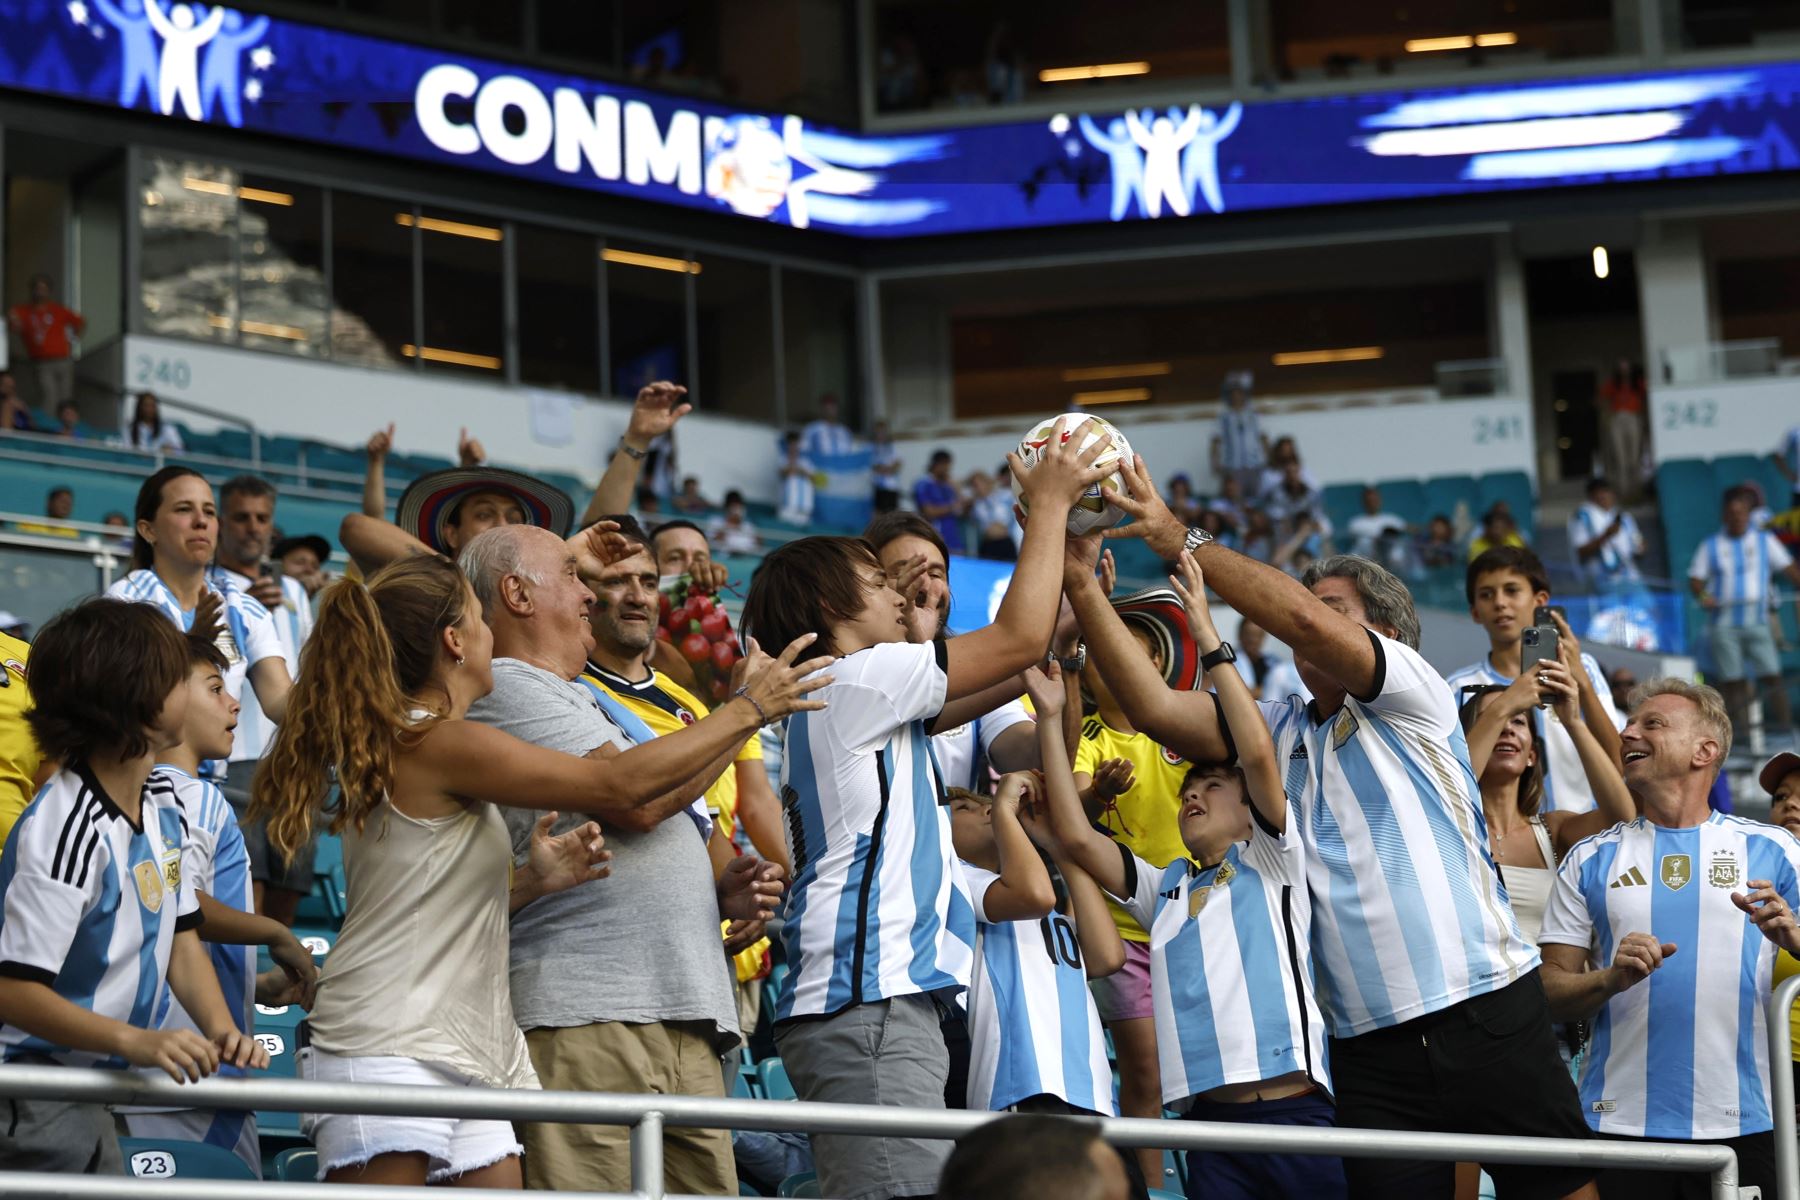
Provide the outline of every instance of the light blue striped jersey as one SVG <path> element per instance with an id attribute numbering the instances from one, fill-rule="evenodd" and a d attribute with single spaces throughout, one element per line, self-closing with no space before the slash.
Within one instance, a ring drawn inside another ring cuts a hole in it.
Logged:
<path id="1" fill-rule="evenodd" d="M 223 679 L 228 693 L 242 705 L 245 679 L 249 667 L 266 658 L 282 656 L 282 647 L 268 610 L 228 582 L 222 587 L 209 573 L 204 586 L 223 597 L 223 621 L 217 644 L 229 663 Z M 151 568 L 139 568 L 114 582 L 107 592 L 107 596 L 158 606 L 183 632 L 192 627 L 193 610 L 184 610 L 169 588 Z M 224 760 L 210 760 L 202 765 L 202 776 L 219 780 L 227 774 Z"/>
<path id="2" fill-rule="evenodd" d="M 82 766 L 60 769 L 44 786 L 10 832 L 0 857 L 0 975 L 40 982 L 77 1007 L 141 1028 L 154 1028 L 176 931 L 200 924 L 196 894 L 183 869 L 186 824 L 170 781 L 152 774 L 143 787 L 137 823 L 127 816 Z M 0 1054 L 7 1061 L 36 1054 L 70 1066 L 126 1067 L 123 1058 L 59 1046 L 10 1024 L 0 1024 Z"/>
<path id="3" fill-rule="evenodd" d="M 1227 404 L 1222 405 L 1217 419 L 1216 434 L 1220 442 L 1220 466 L 1231 471 L 1247 470 L 1263 466 L 1266 460 L 1259 417 L 1252 403 L 1247 400 L 1242 408 L 1234 408 Z"/>
<path id="4" fill-rule="evenodd" d="M 941 804 L 941 776 L 931 754 L 927 725 L 941 712 L 946 697 L 945 646 L 887 643 L 849 654 L 830 666 L 835 681 L 814 695 L 828 703 L 824 710 L 796 713 L 787 719 L 780 792 L 794 878 L 785 901 L 783 940 L 790 971 L 779 992 L 775 1019 L 835 1013 L 847 1007 L 910 994 L 961 991 L 970 981 L 976 926 L 965 879 L 953 851 L 948 809 Z"/>
<path id="5" fill-rule="evenodd" d="M 1678 948 L 1647 979 L 1610 998 L 1597 1015 L 1580 1082 L 1580 1099 L 1590 1127 L 1602 1133 L 1675 1140 L 1722 1140 L 1772 1129 L 1765 1015 L 1777 949 L 1732 902 L 1732 892 L 1748 892 L 1751 879 L 1770 881 L 1791 907 L 1800 907 L 1800 842 L 1784 829 L 1714 812 L 1698 827 L 1662 828 L 1641 817 L 1586 839 L 1571 849 L 1561 864 L 1539 937 L 1540 943 L 1582 947 L 1595 969 L 1611 966 L 1618 941 L 1631 932 L 1647 933 Z"/>
<path id="6" fill-rule="evenodd" d="M 1338 711 L 1326 717 L 1291 696 L 1284 704 L 1308 713 L 1309 772 L 1298 812 L 1313 906 L 1313 958 L 1321 1006 L 1335 1038 L 1395 1025 L 1508 985 L 1538 967 L 1538 952 L 1520 933 L 1489 850 L 1485 821 L 1464 738 L 1445 680 L 1413 649 L 1370 631 L 1376 654 L 1375 687 L 1369 698 L 1347 697 Z"/>
<path id="7" fill-rule="evenodd" d="M 1644 542 L 1634 517 L 1628 512 L 1620 514 L 1589 502 L 1580 505 L 1568 521 L 1568 535 L 1572 554 L 1602 534 L 1618 515 L 1621 528 L 1602 544 L 1597 554 L 1584 562 L 1575 553 L 1577 569 L 1588 578 L 1593 586 L 1602 590 L 1638 582 L 1642 579 L 1635 560 L 1643 551 Z"/>
<path id="8" fill-rule="evenodd" d="M 1329 1092 L 1325 1024 L 1316 1002 L 1309 944 L 1311 920 L 1303 848 L 1290 820 L 1286 832 L 1274 835 L 1254 811 L 1250 840 L 1230 847 L 1220 863 L 1204 870 L 1185 857 L 1160 870 L 1122 847 L 1128 895 L 1120 897 L 1127 911 L 1150 931 L 1152 994 L 1164 1102 L 1171 1105 L 1226 1084 L 1255 1082 L 1300 1072 Z"/>
<path id="9" fill-rule="evenodd" d="M 1546 759 L 1541 810 L 1547 812 L 1585 813 L 1595 810 L 1596 801 L 1572 737 L 1553 710 L 1533 708 L 1529 715 L 1536 734 L 1545 746 Z M 1447 680 L 1453 702 L 1459 705 L 1463 702 L 1463 688 L 1477 685 L 1510 686 L 1513 680 L 1500 674 L 1485 656 L 1480 660 L 1451 674 Z M 1622 728 L 1624 723 L 1612 702 L 1611 688 L 1599 663 L 1590 653 L 1582 652 L 1582 665 L 1590 680 L 1602 709 L 1615 728 Z"/>
<path id="10" fill-rule="evenodd" d="M 1051 1094 L 1076 1107 L 1108 1116 L 1117 1116 L 1103 1026 L 1089 988 L 1073 916 L 1054 911 L 1038 921 L 990 921 L 984 899 L 1000 876 L 970 863 L 962 862 L 977 923 L 976 960 L 966 1006 L 971 1047 L 967 1101 L 970 1109 L 1000 1111 L 1033 1096 Z"/>
<path id="11" fill-rule="evenodd" d="M 1742 627 L 1765 624 L 1768 618 L 1770 576 L 1792 564 L 1792 557 L 1773 532 L 1753 528 L 1734 538 L 1722 530 L 1701 541 L 1690 563 L 1688 576 L 1703 582 L 1708 592 L 1720 603 L 1712 615 L 1712 623 L 1728 627 Z"/>
<path id="12" fill-rule="evenodd" d="M 816 491 L 814 479 L 816 468 L 809 458 L 803 455 L 794 460 L 801 473 L 784 475 L 781 480 L 781 498 L 779 514 L 783 520 L 803 524 L 811 520 L 816 501 Z"/>
<path id="13" fill-rule="evenodd" d="M 313 614 L 309 597 L 298 579 L 284 575 L 281 580 L 283 603 L 279 610 L 267 610 L 291 679 L 298 679 L 300 651 L 313 626 Z M 229 762 L 235 763 L 259 760 L 274 740 L 276 725 L 262 710 L 253 689 L 243 689 L 238 695 L 241 708 Z M 215 588 L 223 592 L 228 584 L 246 595 L 252 604 L 261 605 L 247 595 L 256 580 L 214 564 L 208 571 L 208 578 Z"/>
<path id="14" fill-rule="evenodd" d="M 815 418 L 803 428 L 800 441 L 802 454 L 816 460 L 852 454 L 856 447 L 856 438 L 850 429 L 842 424 Z"/>
<path id="15" fill-rule="evenodd" d="M 250 861 L 234 808 L 215 784 L 192 777 L 177 767 L 162 763 L 151 777 L 168 783 L 186 823 L 188 837 L 182 860 L 183 875 L 197 891 L 206 893 L 222 904 L 249 914 L 255 911 Z M 257 947 L 208 942 L 207 949 L 233 1022 L 245 1034 L 253 1033 Z M 199 1032 L 199 1027 L 167 989 L 157 1011 L 156 1028 L 184 1028 Z"/>

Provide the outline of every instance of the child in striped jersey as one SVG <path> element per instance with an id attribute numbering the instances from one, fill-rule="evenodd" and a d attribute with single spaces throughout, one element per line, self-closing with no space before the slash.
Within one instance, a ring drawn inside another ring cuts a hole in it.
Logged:
<path id="1" fill-rule="evenodd" d="M 194 887 L 205 920 L 198 932 L 205 942 L 234 1025 L 245 1035 L 254 1034 L 254 1004 L 310 1006 L 318 969 L 311 954 L 283 923 L 254 914 L 250 860 L 234 809 L 218 786 L 199 777 L 202 761 L 230 757 L 240 708 L 223 683 L 228 664 L 210 632 L 190 632 L 185 638 L 188 654 L 188 702 L 179 745 L 159 755 L 153 779 L 169 783 L 189 833 L 182 857 L 182 874 Z M 244 1110 L 133 1107 L 116 1109 L 132 1137 L 198 1141 L 236 1153 L 253 1174 L 260 1175 L 262 1162 L 254 1115 Z M 198 1029 L 195 1020 L 166 989 L 157 1008 L 156 1029 Z M 259 976 L 256 971 L 257 945 L 268 945 L 277 966 Z M 222 1066 L 222 1075 L 242 1075 L 236 1068 Z"/>
<path id="2" fill-rule="evenodd" d="M 991 800 L 957 787 L 948 791 L 953 842 L 968 882 L 977 921 L 976 965 L 967 1000 L 972 1055 L 967 1100 L 969 1108 L 1117 1116 L 1103 1030 L 1086 981 L 1111 974 L 1123 964 L 1124 950 L 1097 886 L 1077 865 L 1058 859 L 1059 887 L 1033 844 L 1034 836 L 1056 846 L 1038 817 L 1043 786 L 1034 775 L 1020 772 L 1004 776 Z"/>
<path id="3" fill-rule="evenodd" d="M 1150 931 L 1152 992 L 1165 1105 L 1183 1110 L 1189 1119 L 1310 1126 L 1336 1124 L 1325 1055 L 1324 1024 L 1315 999 L 1310 954 L 1310 906 L 1301 845 L 1290 819 L 1279 759 L 1267 723 L 1212 624 L 1199 566 L 1184 551 L 1174 586 L 1182 599 L 1238 762 L 1196 764 L 1183 783 L 1177 820 L 1187 855 L 1159 870 L 1089 825 L 1070 788 L 1049 791 L 1052 830 L 1071 856 Z M 1194 1200 L 1250 1200 L 1277 1195 L 1329 1200 L 1348 1194 L 1340 1161 L 1326 1157 L 1194 1151 L 1188 1155 L 1189 1195 Z M 1040 719 L 1040 738 L 1060 740 L 1060 725 Z M 1061 746 L 1045 740 L 1045 762 L 1061 758 Z"/>
<path id="4" fill-rule="evenodd" d="M 223 1061 L 241 1067 L 266 1067 L 267 1054 L 234 1026 L 211 965 L 193 931 L 202 921 L 193 884 L 182 868 L 187 826 L 169 783 L 151 775 L 156 755 L 177 743 L 187 707 L 187 652 L 176 626 L 150 606 L 95 599 L 64 612 L 48 624 L 33 648 L 29 673 L 36 707 L 26 716 L 45 756 L 63 764 L 14 826 L 0 855 L 0 1058 L 9 1063 L 162 1070 L 179 1083 L 214 1073 Z M 102 1104 L 14 1098 L 0 1138 L 0 1169 L 118 1174 L 123 1168 L 111 1116 Z M 194 1017 L 199 1030 L 154 1028 L 155 1006 L 166 984 Z"/>

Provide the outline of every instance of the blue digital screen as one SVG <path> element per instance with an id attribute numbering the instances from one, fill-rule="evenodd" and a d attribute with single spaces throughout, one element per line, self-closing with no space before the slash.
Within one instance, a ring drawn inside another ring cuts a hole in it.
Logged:
<path id="1" fill-rule="evenodd" d="M 1222 213 L 1664 178 L 1793 170 L 1800 165 L 1800 63 L 1525 83 L 1485 84 L 1239 104 L 1089 112 L 908 135 L 845 132 L 792 116 L 755 112 L 214 7 L 161 0 L 0 0 L 0 86 L 259 132 L 854 236 L 897 237 L 1119 221 L 1203 219 Z"/>

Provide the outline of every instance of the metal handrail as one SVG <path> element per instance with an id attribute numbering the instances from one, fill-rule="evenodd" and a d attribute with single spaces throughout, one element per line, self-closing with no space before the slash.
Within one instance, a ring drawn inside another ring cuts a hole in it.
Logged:
<path id="1" fill-rule="evenodd" d="M 167 397 L 158 392 L 157 397 L 160 406 L 172 408 L 197 414 L 227 424 L 244 428 L 249 432 L 251 443 L 251 463 L 259 470 L 261 466 L 260 444 L 262 436 L 255 424 L 239 414 L 196 403 L 188 400 Z M 135 393 L 125 388 L 127 403 Z"/>
<path id="2" fill-rule="evenodd" d="M 0 1096 L 138 1105 L 622 1125 L 631 1127 L 632 1194 L 645 1200 L 665 1200 L 662 1154 L 663 1126 L 954 1139 L 1004 1114 L 880 1106 L 730 1099 L 656 1094 L 618 1094 L 397 1085 L 368 1085 L 272 1078 L 212 1079 L 186 1085 L 123 1071 L 11 1064 L 0 1066 Z M 1707 1172 L 1712 1200 L 1737 1200 L 1737 1155 L 1726 1145 L 1707 1143 L 1630 1142 L 1115 1118 L 1095 1122 L 1100 1136 L 1115 1146 L 1271 1153 Z M 19 1193 L 20 1176 L 0 1172 L 0 1190 L 12 1194 L 75 1194 L 70 1191 Z M 346 1196 L 335 1187 L 282 1193 L 296 1200 Z M 140 1200 L 138 1192 L 85 1190 L 82 1196 Z"/>
<path id="3" fill-rule="evenodd" d="M 1800 974 L 1780 982 L 1773 990 L 1768 1009 L 1767 1028 L 1777 1200 L 1800 1200 L 1800 1146 L 1796 1140 L 1795 1090 L 1792 1068 L 1791 1014 L 1800 990 Z"/>

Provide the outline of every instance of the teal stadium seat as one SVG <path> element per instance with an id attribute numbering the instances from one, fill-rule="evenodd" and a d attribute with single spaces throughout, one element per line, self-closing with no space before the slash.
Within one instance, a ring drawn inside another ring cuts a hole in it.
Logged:
<path id="1" fill-rule="evenodd" d="M 1350 520 L 1362 512 L 1362 484 L 1331 484 L 1323 489 L 1323 504 L 1328 518 L 1336 530 L 1343 530 Z"/>
<path id="2" fill-rule="evenodd" d="M 765 1097 L 772 1100 L 793 1100 L 797 1098 L 782 1061 L 779 1057 L 771 1057 L 757 1064 L 757 1074 L 760 1087 Z"/>
<path id="3" fill-rule="evenodd" d="M 122 1156 L 130 1175 L 148 1181 L 170 1181 L 181 1179 L 252 1181 L 257 1177 L 234 1153 L 218 1147 L 177 1139 L 127 1137 L 118 1139 Z"/>
<path id="4" fill-rule="evenodd" d="M 1384 511 L 1394 514 L 1411 524 L 1421 524 L 1428 518 L 1425 486 L 1416 480 L 1406 479 L 1379 482 L 1376 486 L 1382 497 Z M 1360 494 L 1358 500 L 1358 510 L 1360 513 Z"/>
<path id="5" fill-rule="evenodd" d="M 801 1172 L 783 1179 L 779 1185 L 776 1193 L 778 1197 L 807 1198 L 818 1198 L 820 1193 L 816 1172 Z"/>
<path id="6" fill-rule="evenodd" d="M 1480 515 L 1480 493 L 1474 477 L 1466 475 L 1436 477 L 1424 485 L 1424 509 L 1418 523 L 1423 525 L 1436 515 L 1443 515 L 1456 522 L 1459 507 L 1471 521 Z"/>
<path id="7" fill-rule="evenodd" d="M 1491 473 L 1480 477 L 1478 484 L 1483 512 L 1498 500 L 1506 501 L 1519 528 L 1529 536 L 1535 525 L 1535 501 L 1530 477 L 1521 471 Z"/>
<path id="8" fill-rule="evenodd" d="M 308 1147 L 296 1147 L 281 1151 L 274 1160 L 274 1171 L 276 1179 L 281 1182 L 310 1183 L 316 1181 L 318 1165 L 318 1156 L 315 1149 Z"/>

